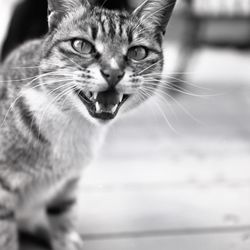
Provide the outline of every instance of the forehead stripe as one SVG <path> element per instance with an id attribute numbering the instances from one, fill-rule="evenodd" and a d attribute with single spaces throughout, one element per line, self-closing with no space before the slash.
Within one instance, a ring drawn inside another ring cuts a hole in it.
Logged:
<path id="1" fill-rule="evenodd" d="M 121 15 L 111 16 L 106 16 L 103 12 L 100 17 L 99 15 L 99 24 L 97 29 L 97 33 L 96 37 L 94 32 L 96 31 L 96 30 L 93 32 L 93 36 L 96 38 L 98 35 L 98 30 L 103 34 L 105 34 L 111 37 L 112 39 L 117 35 L 121 37 L 125 34 L 126 34 L 126 29 L 127 27 L 125 25 L 125 17 Z M 94 28 L 95 29 L 93 26 L 92 29 Z"/>
<path id="2" fill-rule="evenodd" d="M 123 28 L 124 23 L 122 22 L 120 22 L 119 25 L 119 30 L 120 28 L 119 33 L 120 38 L 123 34 L 123 32 L 124 26 Z"/>
<path id="3" fill-rule="evenodd" d="M 96 40 L 98 32 L 98 28 L 97 27 L 93 25 L 92 27 L 91 25 L 91 31 L 93 40 Z"/>

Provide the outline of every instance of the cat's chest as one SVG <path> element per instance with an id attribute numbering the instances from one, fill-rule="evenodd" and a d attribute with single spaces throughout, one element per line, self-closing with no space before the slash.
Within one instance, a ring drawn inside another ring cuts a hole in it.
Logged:
<path id="1" fill-rule="evenodd" d="M 74 121 L 69 123 L 67 127 L 63 130 L 53 136 L 51 135 L 52 144 L 51 145 L 51 157 L 53 166 L 58 167 L 59 165 L 61 170 L 66 169 L 66 171 L 77 171 L 82 169 L 88 165 L 90 161 L 94 158 L 101 144 L 101 142 L 104 136 L 104 131 L 91 126 L 87 126 L 74 119 Z"/>

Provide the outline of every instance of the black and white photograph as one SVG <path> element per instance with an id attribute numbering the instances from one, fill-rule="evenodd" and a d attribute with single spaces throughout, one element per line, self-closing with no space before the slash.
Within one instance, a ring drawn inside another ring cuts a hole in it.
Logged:
<path id="1" fill-rule="evenodd" d="M 250 0 L 0 0 L 0 250 L 250 250 Z"/>

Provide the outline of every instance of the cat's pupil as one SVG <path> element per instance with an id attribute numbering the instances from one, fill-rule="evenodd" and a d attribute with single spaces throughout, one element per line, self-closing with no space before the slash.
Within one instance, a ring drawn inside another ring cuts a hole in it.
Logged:
<path id="1" fill-rule="evenodd" d="M 142 60 L 146 58 L 148 54 L 148 50 L 145 48 L 141 46 L 136 46 L 138 47 L 131 48 L 128 53 L 128 57 L 131 59 L 138 61 Z"/>
<path id="2" fill-rule="evenodd" d="M 94 46 L 89 42 L 84 40 L 76 39 L 78 40 L 74 40 L 72 45 L 75 50 L 79 53 L 84 54 L 91 54 L 93 52 L 94 48 Z"/>

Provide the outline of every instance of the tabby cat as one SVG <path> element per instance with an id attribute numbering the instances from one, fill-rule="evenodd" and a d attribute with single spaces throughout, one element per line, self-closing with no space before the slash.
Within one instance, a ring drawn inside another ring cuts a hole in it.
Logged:
<path id="1" fill-rule="evenodd" d="M 175 4 L 175 0 L 147 0 L 132 13 L 108 10 L 101 7 L 94 7 L 85 0 L 49 0 L 48 23 L 50 32 L 41 39 L 28 42 L 18 48 L 9 56 L 1 67 L 0 98 L 0 250 L 19 250 L 18 237 L 18 230 L 30 230 L 34 232 L 43 230 L 49 237 L 53 250 L 77 250 L 84 249 L 81 238 L 74 228 L 70 210 L 75 201 L 76 185 L 82 170 L 86 167 L 94 156 L 109 124 L 119 116 L 137 106 L 148 98 L 144 88 L 150 88 L 152 95 L 157 88 L 163 66 L 162 39 L 168 22 Z"/>

